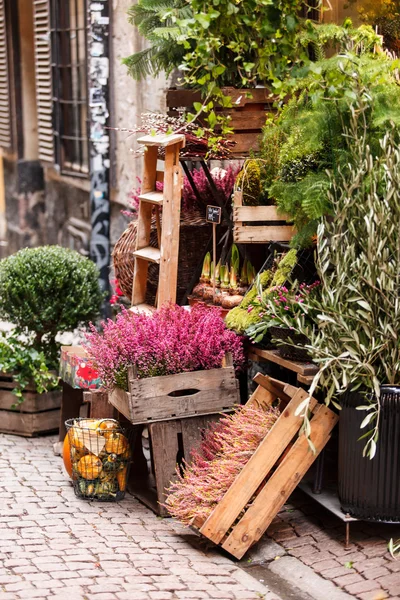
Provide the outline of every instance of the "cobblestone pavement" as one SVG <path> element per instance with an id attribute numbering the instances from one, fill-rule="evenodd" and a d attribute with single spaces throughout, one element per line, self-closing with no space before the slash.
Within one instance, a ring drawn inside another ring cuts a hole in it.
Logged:
<path id="1" fill-rule="evenodd" d="M 268 530 L 268 535 L 285 548 L 288 555 L 296 557 L 305 565 L 312 567 L 313 571 L 321 575 L 324 579 L 329 580 L 352 596 L 364 600 L 400 599 L 400 559 L 394 561 L 387 549 L 388 540 L 392 537 L 396 539 L 400 538 L 400 527 L 388 524 L 375 524 L 363 522 L 355 522 L 351 524 L 351 545 L 348 550 L 344 550 L 344 524 L 301 492 L 299 491 L 293 494 L 285 510 L 280 512 Z M 279 574 L 284 577 L 285 572 Z"/>
<path id="2" fill-rule="evenodd" d="M 279 600 L 278 596 L 231 561 L 214 550 L 206 551 L 198 547 L 195 535 L 182 530 L 170 520 L 161 520 L 129 495 L 121 503 L 90 503 L 75 497 L 70 482 L 63 476 L 60 458 L 53 455 L 52 445 L 56 438 L 46 437 L 32 440 L 0 434 L 0 600 L 27 600 L 31 598 L 81 600 L 150 600 L 195 599 L 251 600 L 261 598 L 268 600 Z"/>

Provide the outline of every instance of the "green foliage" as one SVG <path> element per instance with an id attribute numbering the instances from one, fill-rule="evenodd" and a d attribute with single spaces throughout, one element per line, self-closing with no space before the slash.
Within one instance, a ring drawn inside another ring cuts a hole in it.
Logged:
<path id="1" fill-rule="evenodd" d="M 243 168 L 240 172 L 236 180 L 235 187 L 242 190 L 243 194 L 243 205 L 248 205 L 253 206 L 259 204 L 261 192 L 261 174 L 259 161 L 255 159 L 250 159 L 245 161 Z"/>
<path id="2" fill-rule="evenodd" d="M 176 42 L 180 31 L 175 20 L 189 18 L 192 14 L 190 8 L 185 0 L 139 0 L 138 4 L 133 5 L 128 11 L 129 22 L 137 27 L 139 31 L 150 43 L 150 47 L 133 54 L 122 61 L 128 68 L 129 73 L 135 80 L 140 80 L 149 75 L 157 77 L 162 71 L 169 75 L 173 69 L 179 66 L 185 53 L 184 48 Z"/>
<path id="3" fill-rule="evenodd" d="M 332 213 L 328 193 L 330 182 L 327 169 L 336 173 L 352 162 L 352 153 L 343 134 L 343 128 L 349 126 L 352 108 L 360 98 L 372 99 L 365 114 L 368 123 L 367 137 L 373 152 L 379 150 L 379 139 L 389 123 L 400 124 L 400 91 L 398 69 L 400 62 L 384 53 L 371 53 L 372 49 L 378 41 L 376 34 L 367 25 L 354 30 L 348 22 L 344 28 L 333 25 L 316 27 L 312 35 L 302 34 L 301 43 L 308 47 L 312 41 L 321 59 L 305 66 L 297 73 L 298 77 L 286 82 L 282 89 L 290 98 L 276 118 L 268 121 L 264 129 L 261 147 L 261 157 L 270 160 L 270 139 L 280 139 L 280 144 L 273 181 L 269 176 L 269 193 L 282 213 L 287 214 L 296 226 L 297 234 L 291 243 L 297 247 L 310 245 L 321 217 Z M 328 58 L 323 57 L 323 49 L 339 43 L 340 53 Z"/>
<path id="4" fill-rule="evenodd" d="M 81 325 L 86 324 L 97 317 L 102 299 L 98 281 L 98 272 L 93 262 L 74 251 L 56 246 L 45 246 L 37 248 L 26 248 L 7 258 L 0 261 L 0 318 L 7 320 L 14 324 L 18 332 L 31 336 L 33 346 L 38 352 L 44 351 L 46 355 L 55 359 L 57 348 L 54 339 L 57 333 L 72 330 Z"/>
<path id="5" fill-rule="evenodd" d="M 354 159 L 347 169 L 331 177 L 332 186 L 328 196 L 333 208 L 333 218 L 323 219 L 318 232 L 317 270 L 322 283 L 320 300 L 304 306 L 305 311 L 317 311 L 318 329 L 312 330 L 299 320 L 299 330 L 312 340 L 307 348 L 320 369 L 310 390 L 311 396 L 318 384 L 323 387 L 326 401 L 337 403 L 341 393 L 349 389 L 365 392 L 365 405 L 359 408 L 367 411 L 362 427 L 366 432 L 362 437 L 367 438 L 366 452 L 372 458 L 376 451 L 380 413 L 380 386 L 384 384 L 398 385 L 400 381 L 400 233 L 400 147 L 398 134 L 391 128 L 381 136 L 379 148 L 374 152 L 368 144 L 370 121 L 371 100 L 361 96 L 351 113 L 350 128 L 345 131 L 347 143 Z"/>
<path id="6" fill-rule="evenodd" d="M 32 384 L 38 393 L 42 393 L 53 390 L 58 387 L 58 377 L 48 369 L 48 361 L 43 352 L 39 352 L 30 345 L 29 341 L 23 340 L 14 333 L 0 333 L 0 372 L 11 374 L 17 386 L 12 390 L 16 398 L 17 405 L 23 402 L 23 392 L 28 384 Z"/>

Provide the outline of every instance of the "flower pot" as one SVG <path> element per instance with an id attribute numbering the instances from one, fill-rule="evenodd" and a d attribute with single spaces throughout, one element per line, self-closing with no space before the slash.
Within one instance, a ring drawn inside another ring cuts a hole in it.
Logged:
<path id="1" fill-rule="evenodd" d="M 0 373 L 0 432 L 27 437 L 31 437 L 56 431 L 59 429 L 60 416 L 61 398 L 62 394 L 60 390 L 56 390 L 41 394 L 38 393 L 32 385 L 28 385 L 23 393 L 24 401 L 19 407 L 11 408 L 17 401 L 16 396 L 11 392 L 16 385 L 11 375 L 9 374 Z"/>
<path id="2" fill-rule="evenodd" d="M 300 346 L 308 344 L 309 340 L 304 334 L 296 334 L 291 328 L 277 327 L 270 327 L 269 331 L 272 338 L 280 339 L 283 343 L 278 345 L 277 349 L 282 357 L 295 361 L 302 362 L 307 362 L 312 360 L 306 348 L 292 346 L 291 344 L 283 342 L 291 340 L 294 343 Z"/>
<path id="3" fill-rule="evenodd" d="M 382 386 L 380 399 L 381 409 L 379 428 L 379 437 L 376 454 L 372 460 L 362 455 L 365 441 L 358 438 L 367 430 L 360 430 L 360 426 L 367 413 L 355 409 L 357 406 L 365 404 L 365 399 L 359 392 L 349 392 L 344 398 L 339 424 L 339 467 L 338 478 L 339 494 L 342 510 L 354 517 L 365 520 L 389 522 L 400 522 L 400 386 Z"/>

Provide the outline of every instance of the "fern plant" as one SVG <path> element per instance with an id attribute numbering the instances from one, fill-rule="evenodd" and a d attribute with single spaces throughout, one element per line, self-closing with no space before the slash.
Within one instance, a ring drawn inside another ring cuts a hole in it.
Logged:
<path id="1" fill-rule="evenodd" d="M 136 80 L 140 80 L 149 75 L 157 77 L 162 71 L 169 75 L 174 68 L 180 65 L 186 50 L 176 42 L 181 31 L 177 25 L 177 20 L 189 18 L 193 15 L 190 7 L 185 0 L 139 0 L 138 4 L 132 6 L 128 12 L 128 19 L 131 24 L 136 26 L 141 34 L 149 41 L 149 47 L 135 53 L 122 61 L 128 68 L 129 74 Z"/>
<path id="2" fill-rule="evenodd" d="M 354 30 L 348 23 L 344 28 L 333 25 L 319 27 L 317 35 L 302 34 L 302 45 L 313 43 L 321 57 L 324 48 L 334 43 L 339 45 L 339 53 L 329 58 L 323 57 L 303 68 L 296 79 L 292 79 L 285 89 L 292 97 L 281 110 L 277 117 L 269 120 L 264 128 L 261 149 L 262 156 L 268 156 L 271 148 L 271 141 L 279 137 L 280 145 L 276 159 L 274 176 L 269 183 L 269 195 L 274 198 L 279 209 L 293 220 L 298 233 L 291 242 L 296 246 L 306 246 L 311 244 L 322 216 L 331 214 L 331 203 L 328 196 L 330 185 L 328 170 L 336 173 L 352 161 L 351 150 L 342 134 L 343 128 L 349 126 L 352 107 L 361 95 L 373 99 L 368 105 L 368 142 L 373 152 L 379 149 L 379 139 L 389 123 L 400 124 L 400 91 L 398 70 L 399 62 L 383 52 L 377 53 L 371 52 L 378 42 L 378 38 L 371 28 L 364 26 Z"/>

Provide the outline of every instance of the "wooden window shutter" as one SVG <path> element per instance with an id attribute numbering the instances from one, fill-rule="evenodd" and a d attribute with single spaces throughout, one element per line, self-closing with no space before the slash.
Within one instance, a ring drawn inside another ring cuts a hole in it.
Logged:
<path id="1" fill-rule="evenodd" d="M 9 84 L 9 64 L 8 59 L 7 34 L 5 4 L 4 0 L 0 0 L 0 147 L 9 151 L 12 149 L 12 130 L 11 107 L 11 98 Z"/>
<path id="2" fill-rule="evenodd" d="M 52 77 L 51 54 L 50 13 L 49 0 L 33 0 L 34 18 L 35 52 L 36 82 L 36 91 L 38 122 L 38 139 L 39 159 L 48 162 L 54 162 L 54 144 L 52 115 L 53 109 Z"/>

